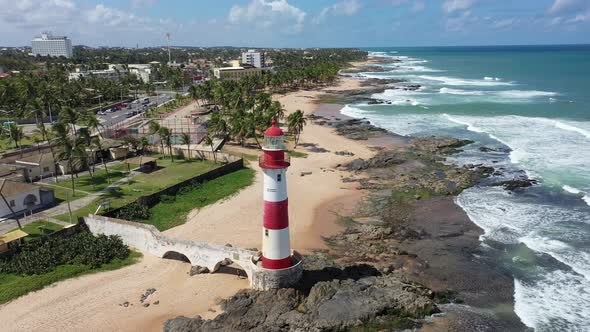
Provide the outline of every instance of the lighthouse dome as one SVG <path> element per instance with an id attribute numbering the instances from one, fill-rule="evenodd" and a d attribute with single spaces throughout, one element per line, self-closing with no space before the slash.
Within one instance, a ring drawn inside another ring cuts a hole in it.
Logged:
<path id="1" fill-rule="evenodd" d="M 276 120 L 273 119 L 272 122 L 272 126 L 267 129 L 264 133 L 264 136 L 272 136 L 274 137 L 279 136 L 283 136 L 283 132 L 280 128 L 276 126 Z"/>

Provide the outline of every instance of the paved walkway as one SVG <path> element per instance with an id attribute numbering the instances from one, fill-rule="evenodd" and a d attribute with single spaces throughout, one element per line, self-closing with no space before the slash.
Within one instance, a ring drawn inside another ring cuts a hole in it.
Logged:
<path id="1" fill-rule="evenodd" d="M 23 227 L 24 226 L 38 220 L 44 220 L 60 224 L 64 226 L 69 224 L 53 217 L 69 213 L 68 204 L 66 203 L 61 204 L 53 207 L 18 219 Z M 111 184 L 99 192 L 91 193 L 84 197 L 74 200 L 70 202 L 70 208 L 72 212 L 88 205 L 105 193 L 129 181 L 133 176 L 135 172 L 131 172 L 131 176 L 125 177 Z M 0 223 L 0 234 L 3 234 L 12 230 L 18 227 L 17 221 L 12 218 Z M 76 219 L 72 221 L 76 224 Z"/>

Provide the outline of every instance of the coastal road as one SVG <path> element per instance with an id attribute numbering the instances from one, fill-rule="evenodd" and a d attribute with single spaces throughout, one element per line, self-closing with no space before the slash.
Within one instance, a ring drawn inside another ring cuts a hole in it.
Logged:
<path id="1" fill-rule="evenodd" d="M 129 103 L 130 107 L 119 110 L 112 113 L 107 113 L 104 115 L 98 115 L 101 121 L 103 126 L 107 127 L 115 125 L 127 119 L 127 114 L 136 111 L 136 112 L 141 111 L 144 105 L 141 104 L 141 97 L 137 103 Z M 150 96 L 150 103 L 155 103 L 157 102 L 159 106 L 175 98 L 176 93 L 168 92 L 159 92 L 157 97 L 155 96 Z"/>

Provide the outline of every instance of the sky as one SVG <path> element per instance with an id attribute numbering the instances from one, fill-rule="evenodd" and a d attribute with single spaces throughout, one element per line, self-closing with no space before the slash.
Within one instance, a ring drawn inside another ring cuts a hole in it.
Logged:
<path id="1" fill-rule="evenodd" d="M 0 0 L 0 46 L 28 46 L 32 37 L 46 31 L 69 36 L 75 45 L 102 46 L 155 46 L 166 45 L 166 33 L 170 33 L 172 45 L 187 46 L 294 47 L 380 47 L 462 45 L 509 45 L 590 43 L 590 0 L 102 0 Z"/>

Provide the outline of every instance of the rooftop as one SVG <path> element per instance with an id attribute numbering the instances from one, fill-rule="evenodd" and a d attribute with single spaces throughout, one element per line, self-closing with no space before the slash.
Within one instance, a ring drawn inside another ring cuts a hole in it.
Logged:
<path id="1" fill-rule="evenodd" d="M 18 182 L 7 180 L 5 180 L 4 186 L 0 192 L 6 197 L 11 197 L 18 194 L 23 193 L 29 192 L 40 188 L 40 186 L 32 184 L 22 182 Z M 0 187 L 2 183 L 0 180 Z"/>
<path id="2" fill-rule="evenodd" d="M 6 244 L 25 237 L 29 235 L 29 234 L 19 229 L 12 231 L 2 235 L 0 235 L 0 244 Z"/>

